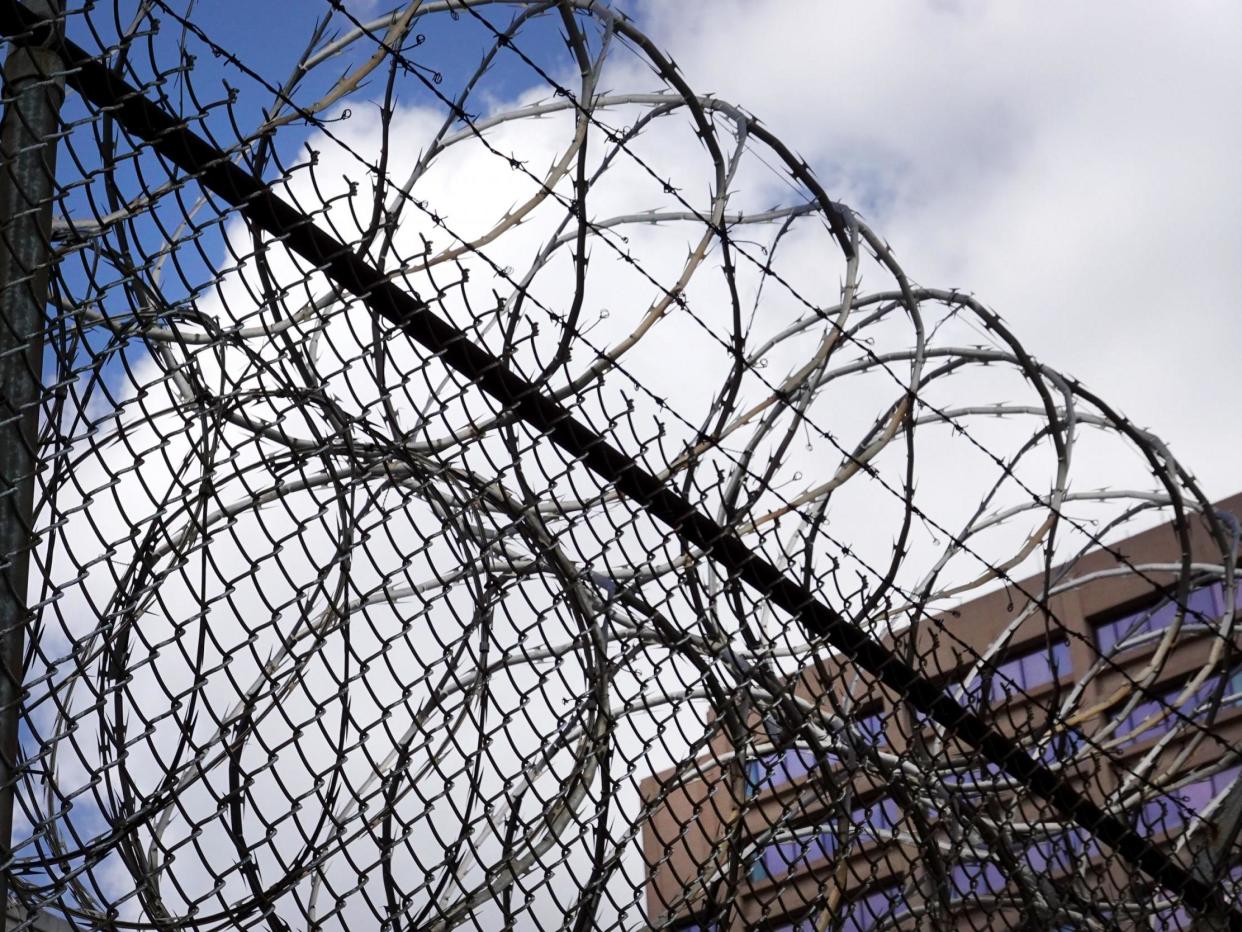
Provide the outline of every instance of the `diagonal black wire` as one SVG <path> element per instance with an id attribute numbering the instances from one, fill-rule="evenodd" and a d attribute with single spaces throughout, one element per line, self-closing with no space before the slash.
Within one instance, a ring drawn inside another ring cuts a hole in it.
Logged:
<path id="1" fill-rule="evenodd" d="M 66 80 L 75 90 L 235 208 L 249 220 L 397 327 L 590 469 L 741 581 L 796 618 L 812 637 L 823 639 L 997 766 L 1196 909 L 1227 915 L 1230 929 L 1242 932 L 1242 912 L 1226 903 L 1220 889 L 1195 877 L 1164 851 L 1067 784 L 1057 774 L 874 639 L 756 553 L 741 540 L 588 427 L 456 327 L 435 315 L 426 303 L 404 291 L 373 266 L 271 190 L 85 50 L 61 36 L 48 23 L 17 0 L 0 0 L 0 34 L 54 45 L 66 64 Z"/>

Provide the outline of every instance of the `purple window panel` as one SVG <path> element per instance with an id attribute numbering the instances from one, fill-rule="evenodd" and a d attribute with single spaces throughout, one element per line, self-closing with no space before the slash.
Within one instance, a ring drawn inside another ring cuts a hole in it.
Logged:
<path id="1" fill-rule="evenodd" d="M 1223 694 L 1226 699 L 1230 699 L 1235 705 L 1242 696 L 1242 669 L 1238 669 L 1231 674 Z"/>
<path id="2" fill-rule="evenodd" d="M 1097 650 L 1102 654 L 1107 654 L 1113 651 L 1118 643 L 1129 637 L 1136 637 L 1152 629 L 1153 624 L 1159 625 L 1159 608 L 1129 614 L 1117 619 L 1103 623 L 1095 627 L 1095 639 Z"/>
<path id="3" fill-rule="evenodd" d="M 1071 668 L 1069 645 L 1063 640 L 1046 647 L 1042 647 L 1021 657 L 1021 677 L 1016 679 L 1027 691 L 1052 681 L 1068 673 Z"/>
<path id="4" fill-rule="evenodd" d="M 1214 778 L 1195 782 L 1179 788 L 1173 795 L 1180 799 L 1181 805 L 1175 808 L 1179 815 L 1199 813 L 1204 811 L 1215 797 L 1217 792 L 1214 783 Z"/>
<path id="5" fill-rule="evenodd" d="M 1159 797 L 1143 803 L 1139 815 L 1139 827 L 1149 835 L 1156 835 L 1171 831 L 1182 823 L 1182 818 L 1178 803 L 1169 797 Z"/>
<path id="6" fill-rule="evenodd" d="M 890 832 L 896 829 L 901 821 L 901 812 L 896 802 L 886 797 L 872 804 L 867 810 L 867 817 L 873 829 Z"/>
<path id="7" fill-rule="evenodd" d="M 827 856 L 830 852 L 824 850 L 820 837 L 799 837 L 766 845 L 752 866 L 750 879 L 755 880 L 782 876 L 794 869 L 807 866 L 816 861 Z"/>
<path id="8" fill-rule="evenodd" d="M 784 783 L 802 779 L 816 768 L 816 758 L 814 753 L 807 749 L 794 748 L 785 751 L 781 757 L 780 765 L 778 769 L 779 782 Z"/>
<path id="9" fill-rule="evenodd" d="M 1084 829 L 1076 827 L 1065 833 L 1072 854 L 1078 862 L 1089 858 L 1100 852 L 1100 843 L 1097 839 Z"/>
<path id="10" fill-rule="evenodd" d="M 1217 677 L 1208 680 L 1180 704 L 1174 704 L 1184 689 L 1181 685 L 1165 690 L 1155 699 L 1145 699 L 1136 705 L 1127 716 L 1114 734 L 1125 739 L 1120 746 L 1125 747 L 1138 741 L 1154 738 L 1165 733 L 1185 719 L 1197 719 L 1200 709 L 1214 694 L 1218 684 Z M 1170 709 L 1176 709 L 1141 730 L 1137 730 L 1152 716 Z M 1230 692 L 1227 685 L 1226 695 Z"/>
<path id="11" fill-rule="evenodd" d="M 1152 918 L 1150 928 L 1154 930 L 1161 930 L 1161 932 L 1190 932 L 1194 927 L 1194 920 L 1190 913 L 1183 907 L 1163 910 L 1155 914 Z"/>
<path id="12" fill-rule="evenodd" d="M 783 876 L 793 870 L 805 868 L 818 861 L 825 859 L 835 851 L 836 840 L 834 835 L 825 833 L 813 836 L 795 838 L 766 845 L 752 867 L 751 876 L 752 880 Z"/>
<path id="13" fill-rule="evenodd" d="M 1068 729 L 1056 733 L 1040 746 L 1038 756 L 1046 764 L 1054 764 L 1071 760 L 1081 747 L 1084 740 L 1083 734 L 1077 729 Z"/>
<path id="14" fill-rule="evenodd" d="M 1101 653 L 1110 653 L 1120 642 L 1165 629 L 1172 623 L 1177 613 L 1177 607 L 1172 601 L 1166 601 L 1152 608 L 1145 609 L 1097 626 L 1095 630 L 1096 646 Z M 1186 602 L 1187 611 L 1184 624 L 1208 624 L 1217 620 L 1224 609 L 1223 591 L 1220 582 L 1191 591 Z"/>
<path id="15" fill-rule="evenodd" d="M 886 717 L 882 711 L 878 711 L 858 719 L 854 724 L 855 732 L 878 745 L 882 745 L 887 743 L 885 732 Z"/>
<path id="16" fill-rule="evenodd" d="M 1177 694 L 1176 690 L 1171 693 L 1167 692 L 1157 699 L 1143 699 L 1128 714 L 1114 734 L 1118 737 L 1125 737 L 1122 746 L 1127 746 L 1141 740 L 1152 738 L 1167 732 L 1176 720 L 1170 715 L 1148 724 L 1143 730 L 1139 730 L 1151 717 L 1167 710 Z"/>
<path id="17" fill-rule="evenodd" d="M 751 866 L 751 880 L 781 876 L 795 869 L 804 869 L 835 854 L 841 843 L 835 825 L 825 830 L 770 844 L 764 847 Z M 896 804 L 890 799 L 884 798 L 850 812 L 851 834 L 864 839 L 874 838 L 890 831 L 897 825 L 900 815 Z"/>
<path id="18" fill-rule="evenodd" d="M 1028 690 L 1052 681 L 1070 672 L 1071 666 L 1070 654 L 1068 642 L 1060 641 L 1053 644 L 1048 648 L 1029 653 L 1022 658 L 1022 684 Z"/>
<path id="19" fill-rule="evenodd" d="M 896 803 L 888 798 L 881 798 L 864 807 L 854 810 L 849 816 L 860 837 L 866 839 L 885 838 L 900 822 L 900 811 Z"/>
<path id="20" fill-rule="evenodd" d="M 1214 799 L 1235 781 L 1242 771 L 1242 767 L 1235 766 L 1210 777 L 1182 787 L 1169 794 L 1150 800 L 1143 804 L 1139 814 L 1139 826 L 1152 834 L 1174 831 L 1184 823 L 1187 815 L 1203 812 Z"/>
<path id="21" fill-rule="evenodd" d="M 792 748 L 779 753 L 766 754 L 747 764 L 746 796 L 750 797 L 762 792 L 775 789 L 792 781 L 799 780 L 815 769 L 816 761 L 814 753 L 808 749 Z"/>
<path id="22" fill-rule="evenodd" d="M 1195 928 L 1193 916 L 1184 906 L 1172 909 L 1164 910 L 1153 917 L 1150 928 L 1154 930 L 1177 930 L 1177 932 L 1187 932 Z M 1224 887 L 1235 903 L 1242 899 L 1237 884 L 1238 879 L 1242 874 L 1242 867 L 1234 867 L 1229 874 Z"/>
<path id="23" fill-rule="evenodd" d="M 965 693 L 967 701 L 976 702 L 982 694 L 985 681 L 990 681 L 987 694 L 988 703 L 1003 701 L 1018 693 L 1028 692 L 1061 677 L 1070 671 L 1071 666 L 1068 642 L 1061 641 L 1045 646 L 1041 646 L 1008 659 L 997 665 L 990 675 L 986 672 L 974 679 Z"/>
<path id="24" fill-rule="evenodd" d="M 814 836 L 807 848 L 806 860 L 810 863 L 828 859 L 838 850 L 839 840 L 835 831 L 827 831 Z"/>
<path id="25" fill-rule="evenodd" d="M 765 846 L 751 865 L 750 876 L 752 882 L 781 875 L 787 871 L 792 864 L 796 862 L 802 851 L 802 843 L 797 840 L 773 843 Z"/>
<path id="26" fill-rule="evenodd" d="M 777 760 L 776 755 L 767 755 L 751 761 L 747 765 L 745 793 L 746 798 L 752 797 L 771 785 L 772 772 Z"/>
<path id="27" fill-rule="evenodd" d="M 1003 769 L 999 766 L 990 762 L 986 762 L 979 767 L 962 773 L 959 779 L 966 785 L 973 784 L 981 781 L 986 782 L 994 781 L 1005 776 Z"/>
<path id="28" fill-rule="evenodd" d="M 1016 856 L 1037 874 L 1072 871 L 1087 852 L 1088 834 L 1080 829 L 1073 829 L 1049 838 L 1041 839 L 1029 845 L 1025 851 Z M 1000 865 L 993 861 L 972 861 L 958 862 L 951 870 L 949 878 L 951 898 L 958 899 L 973 896 L 998 895 L 1008 887 L 1008 879 Z"/>
<path id="29" fill-rule="evenodd" d="M 1073 870 L 1077 862 L 1081 858 L 1086 839 L 1086 832 L 1077 829 L 1035 842 L 1025 852 L 1024 860 L 1035 873 L 1066 872 Z"/>
<path id="30" fill-rule="evenodd" d="M 771 766 L 766 756 L 748 762 L 746 769 L 745 796 L 750 797 L 758 794 L 764 786 L 770 775 Z"/>
<path id="31" fill-rule="evenodd" d="M 792 748 L 778 753 L 766 754 L 748 763 L 745 793 L 748 798 L 763 792 L 775 789 L 788 783 L 802 779 L 817 768 L 815 755 L 810 749 Z M 859 736 L 877 744 L 887 744 L 884 730 L 886 718 L 882 712 L 876 712 L 856 720 L 852 725 Z M 826 759 L 835 760 L 834 755 L 828 754 Z"/>
<path id="32" fill-rule="evenodd" d="M 977 705 L 985 684 L 984 682 L 987 676 L 985 671 L 972 678 L 969 684 L 962 689 L 962 703 L 967 706 Z M 920 724 L 932 722 L 931 717 L 920 713 L 916 713 Z"/>

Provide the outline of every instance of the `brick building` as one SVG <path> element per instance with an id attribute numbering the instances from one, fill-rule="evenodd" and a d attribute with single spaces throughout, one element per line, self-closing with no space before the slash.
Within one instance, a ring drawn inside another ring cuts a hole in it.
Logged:
<path id="1" fill-rule="evenodd" d="M 817 755 L 806 743 L 778 735 L 759 711 L 749 716 L 753 742 L 738 749 L 718 733 L 710 753 L 679 769 L 649 777 L 641 788 L 653 812 L 644 829 L 649 924 L 654 928 L 795 930 L 896 928 L 1189 929 L 1189 916 L 1157 887 L 1131 873 L 1084 830 L 1067 825 L 989 765 L 924 721 L 899 697 L 828 656 L 795 679 L 795 696 L 830 710 L 849 725 L 843 745 Z M 1242 758 L 1242 640 L 1230 633 L 1225 586 L 1207 564 L 1214 545 L 1199 521 L 1192 521 L 1192 553 L 1202 562 L 1180 613 L 1172 589 L 1180 546 L 1166 524 L 1079 558 L 1042 607 L 1034 610 L 1009 589 L 998 589 L 888 640 L 895 649 L 1014 736 L 1095 802 L 1121 814 L 1206 876 L 1230 883 L 1231 854 L 1217 857 L 1202 846 L 1232 825 L 1231 793 Z M 1241 494 L 1216 505 L 1225 514 L 1242 515 Z M 1042 579 L 1031 579 L 1012 588 L 1040 593 Z M 978 659 L 997 643 L 1005 645 L 982 665 Z"/>

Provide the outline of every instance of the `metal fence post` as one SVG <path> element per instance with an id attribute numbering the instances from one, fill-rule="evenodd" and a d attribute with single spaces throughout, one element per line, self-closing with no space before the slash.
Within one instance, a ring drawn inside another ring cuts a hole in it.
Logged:
<path id="1" fill-rule="evenodd" d="M 25 633 L 28 624 L 27 589 L 33 537 L 33 513 L 42 377 L 43 335 L 45 329 L 58 114 L 64 96 L 61 59 L 51 49 L 18 40 L 11 47 L 4 66 L 5 107 L 0 123 L 0 416 L 0 932 L 7 931 L 13 812 L 18 771 L 20 710 Z M 30 7 L 51 21 L 57 17 L 61 0 L 44 0 Z"/>

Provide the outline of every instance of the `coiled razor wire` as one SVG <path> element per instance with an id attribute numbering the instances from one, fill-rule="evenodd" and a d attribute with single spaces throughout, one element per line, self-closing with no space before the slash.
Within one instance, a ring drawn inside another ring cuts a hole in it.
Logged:
<path id="1" fill-rule="evenodd" d="M 306 22 L 305 50 L 288 74 L 231 52 L 237 41 L 192 5 L 148 0 L 56 9 L 2 0 L 0 25 L 10 44 L 5 88 L 4 287 L 4 783 L 13 839 L 4 866 L 10 930 L 62 922 L 79 929 L 614 929 L 1239 928 L 1233 890 L 1238 822 L 1236 519 L 1210 503 L 1161 442 L 1069 377 L 1030 356 L 998 315 L 968 293 L 916 285 L 860 213 L 830 198 L 808 166 L 742 107 L 698 92 L 634 22 L 595 0 L 417 2 L 367 14 L 336 0 L 290 10 L 290 30 Z M 1118 540 L 1165 521 L 1141 555 Z"/>

